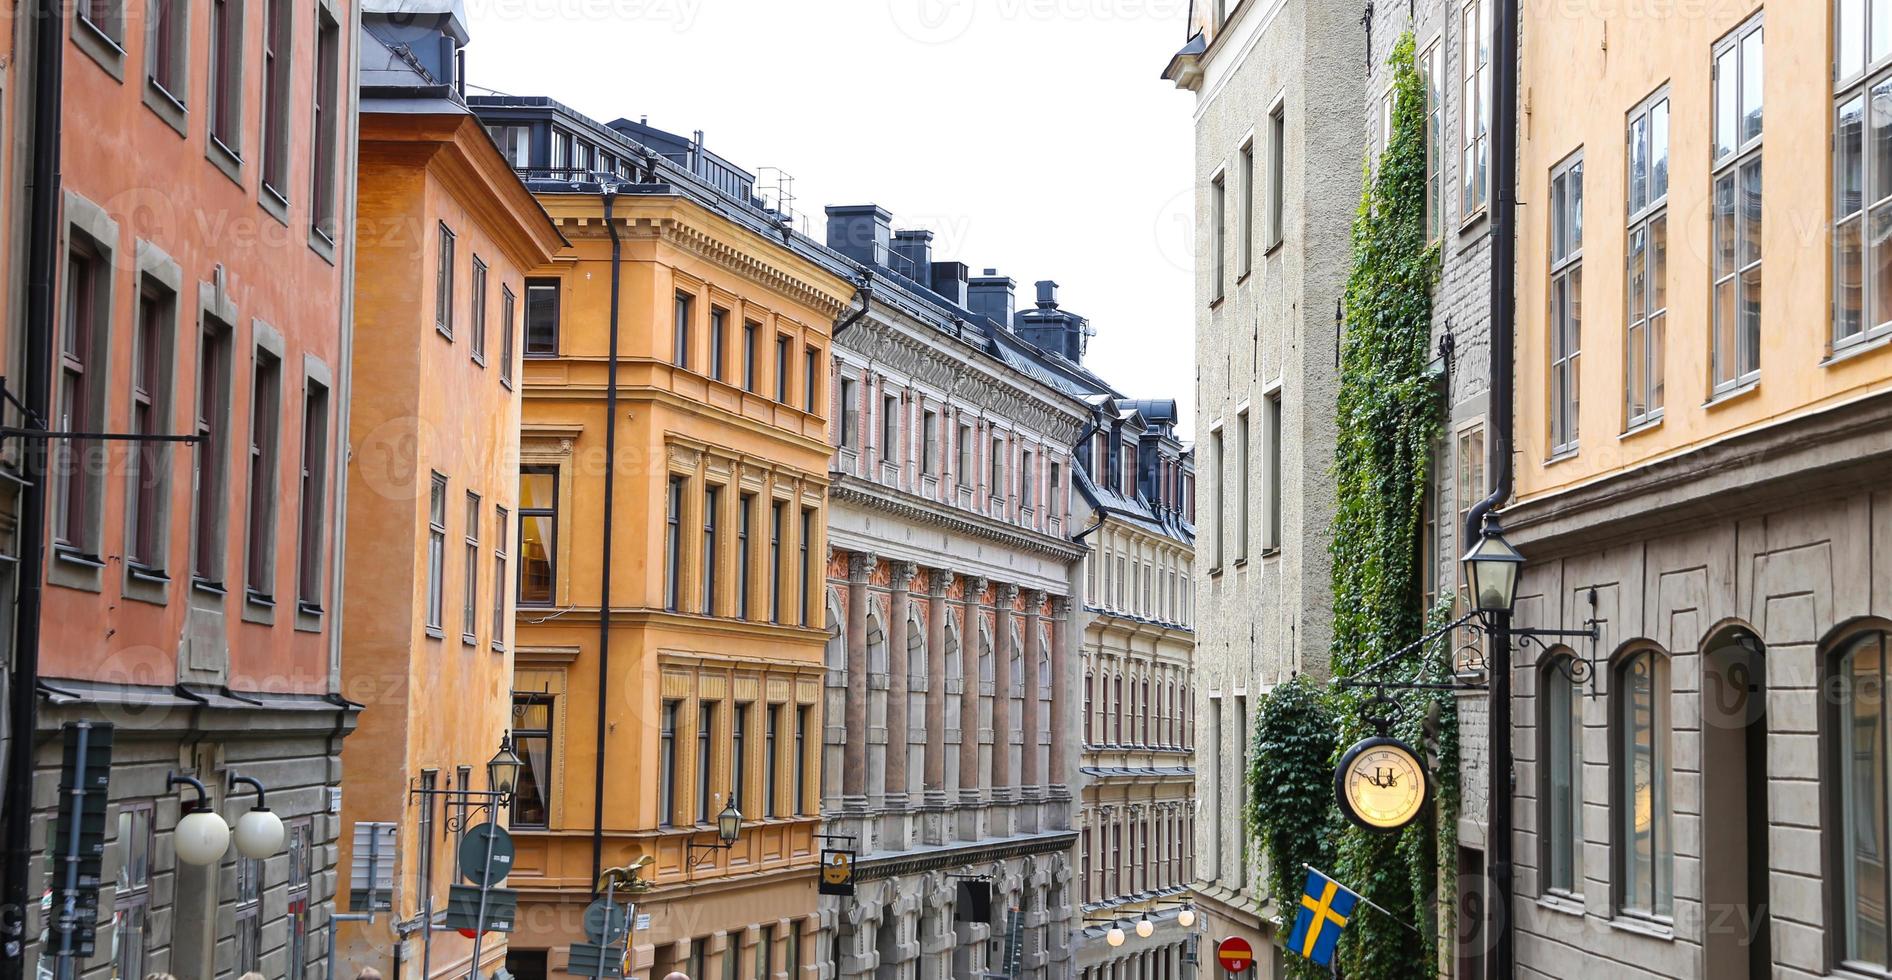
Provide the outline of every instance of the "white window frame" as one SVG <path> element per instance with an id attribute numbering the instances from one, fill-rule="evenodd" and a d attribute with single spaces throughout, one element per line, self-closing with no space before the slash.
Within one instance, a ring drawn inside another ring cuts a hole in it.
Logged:
<path id="1" fill-rule="evenodd" d="M 1580 358 L 1582 343 L 1582 213 L 1583 151 L 1580 147 L 1552 168 L 1549 185 L 1548 266 L 1547 312 L 1548 398 L 1546 422 L 1550 453 L 1553 457 L 1575 452 L 1579 446 L 1581 393 Z M 1557 302 L 1561 289 L 1565 303 Z"/>
<path id="2" fill-rule="evenodd" d="M 1749 216 L 1747 179 L 1751 172 L 1757 185 L 1762 179 L 1762 132 L 1742 135 L 1744 94 L 1750 72 L 1762 69 L 1748 65 L 1748 42 L 1752 39 L 1764 64 L 1763 18 L 1758 13 L 1715 44 L 1711 62 L 1714 102 L 1711 124 L 1710 259 L 1711 263 L 1709 380 L 1713 397 L 1720 397 L 1748 387 L 1760 378 L 1759 341 L 1762 325 L 1756 322 L 1751 340 L 1742 324 L 1730 319 L 1729 336 L 1734 351 L 1723 351 L 1722 317 L 1737 318 L 1745 304 L 1737 298 L 1762 288 L 1761 229 L 1749 226 L 1762 220 L 1760 201 L 1756 199 L 1753 216 Z M 1730 200 L 1728 263 L 1723 262 L 1722 230 L 1717 215 L 1724 180 Z M 1751 235 L 1757 244 L 1752 255 L 1738 254 L 1739 245 Z M 1721 129 L 1726 122 L 1733 143 L 1723 147 Z M 1737 72 L 1731 80 L 1722 76 L 1724 61 Z M 1735 362 L 1731 370 L 1723 371 L 1723 356 L 1732 356 Z"/>
<path id="3" fill-rule="evenodd" d="M 1664 356 L 1668 315 L 1667 252 L 1669 242 L 1667 204 L 1672 108 L 1666 83 L 1631 111 L 1626 122 L 1626 178 L 1625 301 L 1625 431 L 1659 423 L 1664 411 Z M 1645 165 L 1642 189 L 1638 190 L 1635 171 L 1639 152 Z M 1640 373 L 1629 369 L 1639 355 L 1641 359 Z M 1641 290 L 1636 288 L 1639 261 L 1641 266 Z"/>

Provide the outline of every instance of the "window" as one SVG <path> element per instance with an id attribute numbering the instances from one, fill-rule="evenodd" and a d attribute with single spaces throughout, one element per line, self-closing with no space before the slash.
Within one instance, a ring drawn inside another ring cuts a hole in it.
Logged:
<path id="1" fill-rule="evenodd" d="M 261 171 L 263 188 L 279 201 L 287 201 L 288 134 L 290 121 L 289 78 L 291 46 L 292 12 L 290 0 L 264 0 L 263 62 L 262 151 Z"/>
<path id="2" fill-rule="evenodd" d="M 1238 564 L 1246 561 L 1248 557 L 1248 543 L 1250 535 L 1250 470 L 1252 461 L 1249 416 L 1245 410 L 1237 415 L 1236 425 L 1237 457 L 1235 461 L 1236 472 L 1237 514 L 1237 531 L 1235 547 L 1235 560 Z"/>
<path id="3" fill-rule="evenodd" d="M 1213 501 L 1213 541 L 1211 553 L 1211 570 L 1219 570 L 1223 567 L 1226 532 L 1225 501 L 1227 490 L 1227 467 L 1223 432 L 1219 427 L 1210 433 L 1211 451 L 1217 484 Z"/>
<path id="4" fill-rule="evenodd" d="M 235 969 L 242 972 L 259 971 L 262 953 L 262 934 L 261 899 L 264 888 L 264 863 L 260 860 L 238 856 L 235 861 Z"/>
<path id="5" fill-rule="evenodd" d="M 486 326 L 488 266 L 477 254 L 472 257 L 471 296 L 471 320 L 470 357 L 483 366 L 486 360 Z"/>
<path id="6" fill-rule="evenodd" d="M 150 801 L 120 804 L 117 822 L 117 831 L 111 847 L 116 876 L 113 915 L 116 976 L 126 978 L 145 976 L 146 957 L 150 942 L 150 926 L 154 809 Z"/>
<path id="7" fill-rule="evenodd" d="M 807 794 L 808 735 L 812 726 L 812 707 L 803 704 L 796 709 L 796 725 L 794 746 L 795 762 L 795 813 L 799 815 L 813 815 L 808 803 Z"/>
<path id="8" fill-rule="evenodd" d="M 79 0 L 75 10 L 78 20 L 117 45 L 121 41 L 123 13 L 120 2 L 116 0 Z"/>
<path id="9" fill-rule="evenodd" d="M 1239 237 L 1240 274 L 1245 277 L 1251 272 L 1253 263 L 1253 213 L 1255 205 L 1255 188 L 1256 172 L 1254 144 L 1252 138 L 1242 144 L 1240 150 L 1241 190 L 1237 229 Z"/>
<path id="10" fill-rule="evenodd" d="M 556 470 L 545 468 L 522 468 L 518 503 L 520 564 L 517 603 L 528 606 L 548 606 L 554 603 L 556 576 L 557 495 L 558 481 Z"/>
<path id="11" fill-rule="evenodd" d="M 1266 462 L 1264 475 L 1266 495 L 1266 511 L 1264 548 L 1271 551 L 1280 549 L 1283 539 L 1283 504 L 1284 488 L 1282 463 L 1283 459 L 1283 415 L 1282 392 L 1276 391 L 1265 399 L 1264 431 Z"/>
<path id="12" fill-rule="evenodd" d="M 499 373 L 499 381 L 508 388 L 512 387 L 513 377 L 514 340 L 516 308 L 516 298 L 510 287 L 501 285 L 501 343 Z"/>
<path id="13" fill-rule="evenodd" d="M 804 352 L 804 375 L 803 410 L 811 414 L 816 411 L 818 388 L 819 354 L 815 347 L 805 347 Z"/>
<path id="14" fill-rule="evenodd" d="M 751 393 L 756 392 L 758 364 L 757 360 L 760 325 L 753 321 L 745 321 L 743 329 L 743 389 Z"/>
<path id="15" fill-rule="evenodd" d="M 1671 916 L 1673 904 L 1672 875 L 1673 851 L 1669 818 L 1669 677 L 1667 657 L 1650 649 L 1631 654 L 1618 669 L 1617 707 L 1616 810 L 1620 892 L 1618 905 L 1624 912 L 1655 917 Z"/>
<path id="16" fill-rule="evenodd" d="M 887 462 L 897 463 L 899 459 L 900 401 L 897 396 L 889 395 L 883 397 L 880 444 L 882 459 Z"/>
<path id="17" fill-rule="evenodd" d="M 1419 61 L 1425 100 L 1426 206 L 1427 242 L 1437 242 L 1443 237 L 1443 151 L 1444 107 L 1442 89 L 1443 77 L 1443 45 L 1435 41 L 1420 54 Z"/>
<path id="18" fill-rule="evenodd" d="M 778 750 L 783 704 L 768 704 L 767 709 L 767 725 L 765 737 L 765 771 L 764 816 L 770 818 L 778 816 L 777 772 L 778 768 Z"/>
<path id="19" fill-rule="evenodd" d="M 719 519 L 722 487 L 709 485 L 705 487 L 701 566 L 702 612 L 706 615 L 716 615 L 717 597 L 716 585 L 721 576 L 719 565 Z"/>
<path id="20" fill-rule="evenodd" d="M 443 221 L 438 227 L 438 243 L 436 290 L 436 328 L 444 335 L 451 338 L 453 330 L 454 250 L 456 238 L 455 234 Z"/>
<path id="21" fill-rule="evenodd" d="M 1873 898 L 1889 894 L 1888 828 L 1887 709 L 1884 694 L 1891 651 L 1887 633 L 1875 630 L 1849 639 L 1834 660 L 1835 681 L 1830 729 L 1836 742 L 1833 771 L 1840 789 L 1836 798 L 1840 869 L 1839 908 L 1842 958 L 1849 963 L 1865 964 L 1882 971 L 1892 960 L 1892 928 L 1886 903 Z"/>
<path id="22" fill-rule="evenodd" d="M 1029 452 L 1022 452 L 1019 469 L 1020 482 L 1019 505 L 1022 509 L 1031 509 L 1035 504 L 1033 454 Z"/>
<path id="23" fill-rule="evenodd" d="M 147 78 L 175 103 L 183 104 L 187 66 L 184 56 L 187 42 L 189 4 L 184 0 L 153 0 L 149 10 L 150 22 L 149 31 L 150 44 L 147 69 Z"/>
<path id="24" fill-rule="evenodd" d="M 1459 14 L 1462 100 L 1460 187 L 1461 220 L 1466 220 L 1486 209 L 1489 196 L 1489 129 L 1491 116 L 1492 40 L 1491 0 L 1465 0 Z"/>
<path id="25" fill-rule="evenodd" d="M 327 241 L 334 242 L 336 227 L 336 168 L 339 118 L 342 102 L 338 86 L 340 74 L 340 27 L 327 11 L 317 6 L 318 31 L 312 117 L 311 217 L 315 233 Z M 174 3 L 182 0 L 167 0 Z"/>
<path id="26" fill-rule="evenodd" d="M 305 379 L 305 389 L 299 500 L 301 506 L 298 549 L 298 603 L 304 612 L 319 612 L 322 607 L 327 508 L 326 503 L 328 457 L 328 387 L 313 379 Z"/>
<path id="27" fill-rule="evenodd" d="M 444 616 L 444 568 L 446 548 L 447 478 L 437 472 L 432 474 L 429 510 L 428 551 L 428 569 L 426 629 L 430 635 L 441 636 Z"/>
<path id="28" fill-rule="evenodd" d="M 1553 658 L 1541 672 L 1543 696 L 1540 700 L 1542 751 L 1546 760 L 1543 801 L 1545 807 L 1543 845 L 1546 890 L 1574 896 L 1582 891 L 1582 719 L 1583 688 L 1570 679 L 1574 666 L 1568 654 Z"/>
<path id="29" fill-rule="evenodd" d="M 994 500 L 1003 499 L 1006 486 L 1004 469 L 1005 457 L 1005 443 L 1002 435 L 994 435 L 991 440 L 989 467 L 990 491 Z"/>
<path id="30" fill-rule="evenodd" d="M 505 507 L 495 507 L 494 522 L 493 586 L 492 597 L 492 623 L 489 643 L 494 650 L 504 650 L 506 642 L 506 589 L 508 565 L 509 513 Z"/>
<path id="31" fill-rule="evenodd" d="M 1750 383 L 1758 378 L 1760 341 L 1762 200 L 1762 24 L 1758 15 L 1718 44 L 1714 56 L 1713 246 L 1712 383 L 1716 395 Z M 1843 145 L 1847 134 L 1836 132 L 1836 145 Z M 1835 228 L 1836 243 L 1844 236 Z"/>
<path id="32" fill-rule="evenodd" d="M 768 580 L 770 610 L 769 619 L 771 623 L 781 623 L 781 585 L 780 581 L 782 549 L 786 503 L 778 500 L 771 503 L 771 517 L 768 559 L 769 563 Z"/>
<path id="33" fill-rule="evenodd" d="M 697 791 L 696 824 L 709 824 L 712 819 L 712 810 L 710 802 L 712 791 L 712 736 L 716 721 L 716 706 L 714 702 L 700 701 L 697 730 Z"/>
<path id="34" fill-rule="evenodd" d="M 1221 300 L 1225 294 L 1226 258 L 1226 225 L 1225 216 L 1226 200 L 1225 175 L 1219 172 L 1211 180 L 1210 205 L 1210 224 L 1212 237 L 1213 259 L 1210 268 L 1213 277 L 1210 292 L 1212 302 Z"/>
<path id="35" fill-rule="evenodd" d="M 241 157 L 241 69 L 243 30 L 241 0 L 211 0 L 209 20 L 209 97 L 208 136 L 230 156 Z"/>
<path id="36" fill-rule="evenodd" d="M 1285 105 L 1276 105 L 1270 113 L 1269 120 L 1268 226 L 1268 242 L 1270 248 L 1280 244 L 1284 237 L 1285 223 Z"/>
<path id="37" fill-rule="evenodd" d="M 858 411 L 856 406 L 857 384 L 853 378 L 840 378 L 839 392 L 840 402 L 839 418 L 837 425 L 837 444 L 843 448 L 854 449 L 857 441 Z"/>
<path id="38" fill-rule="evenodd" d="M 812 585 L 818 570 L 814 568 L 812 546 L 816 529 L 814 508 L 803 507 L 801 511 L 798 541 L 799 557 L 798 568 L 799 580 L 797 621 L 800 625 L 809 626 L 809 612 L 812 596 Z"/>
<path id="39" fill-rule="evenodd" d="M 138 297 L 137 325 L 133 353 L 131 405 L 131 429 L 135 435 L 168 434 L 172 403 L 172 383 L 176 313 L 176 293 L 147 278 Z M 166 558 L 170 450 L 164 443 L 134 443 L 127 453 L 130 471 L 126 562 L 138 569 L 162 574 Z"/>
<path id="40" fill-rule="evenodd" d="M 1876 109 L 1871 117 L 1871 139 L 1866 138 L 1868 106 L 1879 107 L 1892 100 L 1892 60 L 1892 13 L 1883 2 L 1839 0 L 1836 79 L 1839 85 L 1834 164 L 1834 316 L 1832 345 L 1835 350 L 1892 332 L 1892 244 L 1883 231 L 1892 220 L 1892 121 Z M 1868 220 L 1878 232 L 1867 231 Z"/>
<path id="41" fill-rule="evenodd" d="M 96 433 L 104 430 L 106 375 L 111 264 L 109 258 L 89 241 L 81 243 L 76 232 L 67 270 L 65 323 L 61 335 L 58 375 L 58 430 Z M 102 497 L 103 448 L 94 440 L 67 439 L 56 453 L 54 510 L 55 545 L 63 552 L 91 557 L 97 556 L 101 546 L 99 520 Z"/>
<path id="42" fill-rule="evenodd" d="M 1665 334 L 1667 309 L 1666 260 L 1667 256 L 1666 205 L 1669 146 L 1669 99 L 1665 88 L 1631 115 L 1628 128 L 1628 262 L 1627 277 L 1628 309 L 1625 337 L 1626 426 L 1633 427 L 1659 419 L 1663 407 Z"/>
<path id="43" fill-rule="evenodd" d="M 708 373 L 711 378 L 718 381 L 724 380 L 726 355 L 728 310 L 712 307 L 710 314 L 708 364 Z"/>
<path id="44" fill-rule="evenodd" d="M 230 353 L 231 327 L 206 315 L 200 338 L 195 434 L 201 438 L 193 454 L 195 495 L 195 531 L 193 537 L 192 575 L 197 582 L 213 589 L 222 589 L 224 573 L 224 517 L 231 372 Z"/>
<path id="45" fill-rule="evenodd" d="M 553 697 L 545 694 L 514 694 L 511 736 L 514 748 L 523 764 L 517 774 L 510 819 L 513 828 L 546 828 L 549 822 L 549 793 L 552 774 Z"/>
<path id="46" fill-rule="evenodd" d="M 790 337 L 778 336 L 775 343 L 775 401 L 782 404 L 789 404 Z"/>
<path id="47" fill-rule="evenodd" d="M 975 447 L 971 424 L 960 424 L 957 430 L 958 464 L 958 483 L 961 488 L 971 488 L 975 465 L 974 457 Z"/>
<path id="48" fill-rule="evenodd" d="M 273 599 L 275 574 L 274 564 L 281 393 L 281 361 L 275 354 L 260 349 L 255 352 L 252 414 L 250 427 L 247 562 L 247 594 L 252 601 L 269 602 Z"/>
<path id="49" fill-rule="evenodd" d="M 753 618 L 750 594 L 752 570 L 751 553 L 751 526 L 753 518 L 754 494 L 742 493 L 739 498 L 736 574 L 737 590 L 737 617 L 745 619 Z"/>
<path id="50" fill-rule="evenodd" d="M 756 980 L 770 980 L 773 976 L 775 924 L 769 923 L 761 926 L 759 938 L 756 949 Z"/>
<path id="51" fill-rule="evenodd" d="M 679 292 L 674 296 L 673 353 L 673 363 L 676 367 L 686 369 L 690 368 L 690 338 L 693 303 L 693 297 L 685 293 Z"/>
<path id="52" fill-rule="evenodd" d="M 681 702 L 677 700 L 664 700 L 662 707 L 660 739 L 659 825 L 663 827 L 673 826 L 676 800 L 676 784 L 678 765 L 676 737 L 678 716 Z"/>
<path id="53" fill-rule="evenodd" d="M 546 278 L 526 279 L 525 342 L 525 357 L 555 357 L 559 351 L 560 301 L 559 280 Z"/>
<path id="54" fill-rule="evenodd" d="M 681 527 L 685 477 L 671 476 L 668 481 L 666 505 L 664 601 L 666 611 L 676 612 L 680 609 L 683 563 Z"/>
<path id="55" fill-rule="evenodd" d="M 1582 161 L 1580 152 L 1556 167 L 1551 178 L 1550 278 L 1549 337 L 1550 375 L 1549 438 L 1552 455 L 1572 451 L 1577 447 L 1579 417 L 1582 275 Z"/>
<path id="56" fill-rule="evenodd" d="M 470 644 L 477 642 L 478 600 L 478 569 L 481 564 L 480 540 L 481 500 L 479 494 L 469 491 L 466 496 L 464 537 L 463 594 L 463 641 Z"/>
<path id="57" fill-rule="evenodd" d="M 746 774 L 747 732 L 753 707 L 752 703 L 744 702 L 735 705 L 732 717 L 731 785 L 731 799 L 740 809 L 746 788 Z"/>
<path id="58" fill-rule="evenodd" d="M 288 921 L 288 962 L 285 980 L 303 980 L 308 974 L 311 922 L 312 841 L 313 831 L 311 822 L 300 821 L 289 824 L 286 849 L 288 861 L 287 902 L 286 914 Z"/>

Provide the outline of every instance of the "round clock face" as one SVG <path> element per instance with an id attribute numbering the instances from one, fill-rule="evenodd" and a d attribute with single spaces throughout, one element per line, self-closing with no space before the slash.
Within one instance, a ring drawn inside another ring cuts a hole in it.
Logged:
<path id="1" fill-rule="evenodd" d="M 1337 793 L 1342 810 L 1356 823 L 1373 830 L 1396 830 L 1415 820 L 1424 809 L 1428 798 L 1427 775 L 1413 749 L 1397 739 L 1381 737 L 1367 739 L 1348 749 L 1336 773 Z"/>

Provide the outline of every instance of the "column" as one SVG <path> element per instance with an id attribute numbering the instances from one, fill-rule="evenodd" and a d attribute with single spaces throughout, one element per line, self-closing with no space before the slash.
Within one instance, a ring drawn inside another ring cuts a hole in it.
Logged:
<path id="1" fill-rule="evenodd" d="M 946 802 L 944 787 L 944 744 L 946 671 L 945 628 L 946 606 L 945 595 L 951 579 L 951 573 L 941 569 L 931 569 L 928 578 L 927 693 L 924 719 L 926 735 L 923 763 L 924 804 L 930 807 L 943 807 Z"/>
<path id="2" fill-rule="evenodd" d="M 909 650 L 910 584 L 918 568 L 913 562 L 897 561 L 891 563 L 891 595 L 887 641 L 889 674 L 886 716 L 887 738 L 883 792 L 886 809 L 898 812 L 906 810 L 908 795 L 907 771 L 910 753 L 909 704 Z"/>
<path id="3" fill-rule="evenodd" d="M 977 809 L 981 801 L 981 785 L 978 739 L 978 655 L 980 620 L 980 604 L 988 581 L 983 578 L 963 578 L 964 626 L 960 653 L 962 680 L 958 717 L 961 736 L 959 758 L 959 802 L 962 809 L 958 817 L 960 839 L 976 840 L 982 837 Z"/>
<path id="4" fill-rule="evenodd" d="M 1040 590 L 1025 591 L 1022 666 L 1023 697 L 1022 740 L 1020 773 L 1024 798 L 1030 802 L 1044 798 L 1040 751 L 1040 705 L 1037 661 L 1040 644 L 1041 612 L 1046 594 Z"/>
<path id="5" fill-rule="evenodd" d="M 1067 647 L 1072 631 L 1066 628 L 1071 603 L 1067 596 L 1052 596 L 1051 601 L 1051 615 L 1048 625 L 1051 662 L 1051 725 L 1049 771 L 1049 796 L 1056 800 L 1070 800 L 1070 777 L 1073 749 L 1070 737 L 1070 710 L 1073 693 L 1071 689 L 1071 652 Z"/>
<path id="6" fill-rule="evenodd" d="M 849 555 L 848 564 L 847 653 L 848 677 L 845 712 L 846 736 L 844 740 L 843 808 L 860 812 L 866 809 L 866 789 L 865 784 L 868 719 L 867 699 L 868 689 L 867 623 L 868 582 L 876 563 L 872 554 L 856 552 Z"/>
<path id="7" fill-rule="evenodd" d="M 1010 636 L 1011 608 L 1019 592 L 1017 584 L 1006 583 L 996 586 L 994 627 L 995 645 L 993 713 L 991 728 L 994 741 L 992 759 L 992 799 L 996 802 L 1013 802 L 1017 798 L 1010 756 L 1010 736 L 1014 726 L 1011 711 L 1012 684 L 1010 663 L 1013 651 Z"/>

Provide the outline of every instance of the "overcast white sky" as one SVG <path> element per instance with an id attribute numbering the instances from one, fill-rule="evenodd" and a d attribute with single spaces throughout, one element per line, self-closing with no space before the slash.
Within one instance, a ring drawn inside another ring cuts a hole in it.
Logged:
<path id="1" fill-rule="evenodd" d="M 599 120 L 648 116 L 650 125 L 685 134 L 702 128 L 707 147 L 746 168 L 778 167 L 795 177 L 796 206 L 822 238 L 823 206 L 872 202 L 893 211 L 896 226 L 932 229 L 936 257 L 999 270 L 1017 280 L 1020 306 L 1029 305 L 1036 279 L 1059 281 L 1061 306 L 1089 317 L 1096 331 L 1086 363 L 1131 397 L 1177 397 L 1192 421 L 1194 393 L 1191 199 L 1193 98 L 1157 76 L 1183 40 L 1188 0 L 466 0 L 470 25 L 469 82 L 508 94 L 551 96 Z"/>

